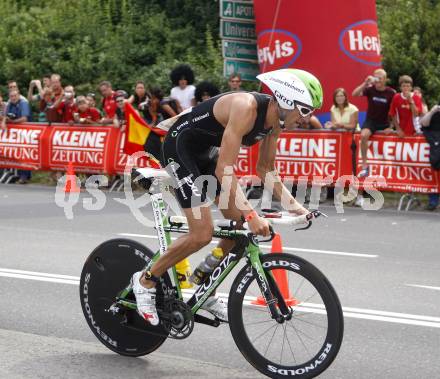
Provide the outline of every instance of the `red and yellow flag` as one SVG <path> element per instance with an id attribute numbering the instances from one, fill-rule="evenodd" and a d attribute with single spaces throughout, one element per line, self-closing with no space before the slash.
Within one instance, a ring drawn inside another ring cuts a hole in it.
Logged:
<path id="1" fill-rule="evenodd" d="M 156 134 L 160 136 L 164 136 L 167 132 L 157 128 L 155 128 L 148 124 L 135 110 L 131 104 L 127 103 L 125 105 L 126 132 L 125 135 L 124 154 L 125 153 L 130 155 L 136 152 L 144 150 L 144 146 L 151 133 Z"/>

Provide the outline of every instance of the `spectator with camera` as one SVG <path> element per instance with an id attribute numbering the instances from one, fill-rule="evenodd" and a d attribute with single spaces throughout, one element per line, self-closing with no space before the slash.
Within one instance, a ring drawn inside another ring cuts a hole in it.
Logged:
<path id="1" fill-rule="evenodd" d="M 386 85 L 387 81 L 387 74 L 385 70 L 381 69 L 376 69 L 373 74 L 367 77 L 362 84 L 355 88 L 352 94 L 354 96 L 366 96 L 368 103 L 367 114 L 366 119 L 361 128 L 361 153 L 362 163 L 361 170 L 358 174 L 359 179 L 369 175 L 369 167 L 367 163 L 367 159 L 368 141 L 373 134 L 378 131 L 384 131 L 387 133 L 391 133 L 393 129 L 390 125 L 389 118 L 389 111 L 391 103 L 396 91 Z"/>
<path id="2" fill-rule="evenodd" d="M 422 131 L 430 147 L 430 163 L 434 171 L 435 170 L 440 170 L 440 105 L 434 105 L 431 110 L 424 115 L 420 120 Z M 427 210 L 434 211 L 438 207 L 439 203 L 439 193 L 435 193 L 433 194 L 429 194 L 429 201 L 426 207 Z"/>
<path id="3" fill-rule="evenodd" d="M 37 79 L 31 80 L 30 84 L 29 85 L 28 94 L 27 98 L 29 102 L 36 101 L 40 101 L 43 97 L 43 92 L 47 89 L 51 87 L 51 84 L 50 75 L 44 75 L 43 78 L 42 83 L 41 81 Z M 37 89 L 37 94 L 34 94 L 35 89 Z"/>
<path id="4" fill-rule="evenodd" d="M 101 118 L 100 112 L 95 108 L 90 106 L 88 101 L 85 96 L 78 96 L 76 100 L 76 110 L 73 114 L 73 118 L 75 123 L 84 124 L 94 124 L 98 123 Z"/>
<path id="5" fill-rule="evenodd" d="M 420 96 L 412 93 L 412 89 L 413 81 L 411 77 L 407 75 L 404 75 L 399 78 L 400 93 L 395 94 L 392 100 L 389 113 L 393 120 L 393 123 L 396 129 L 398 136 L 402 138 L 406 136 L 410 136 L 415 134 L 414 119 L 422 113 L 422 101 Z"/>
<path id="6" fill-rule="evenodd" d="M 73 113 L 76 112 L 75 94 L 73 85 L 69 85 L 64 88 L 63 96 L 59 98 L 56 101 L 54 105 L 58 112 L 61 116 L 61 122 L 73 124 L 74 120 Z"/>
<path id="7" fill-rule="evenodd" d="M 9 92 L 9 100 L 6 106 L 5 112 L 5 116 L 1 122 L 1 129 L 7 129 L 7 123 L 16 124 L 22 123 L 30 121 L 32 117 L 31 110 L 29 103 L 25 98 L 20 97 L 19 91 L 14 89 Z M 31 171 L 25 170 L 18 170 L 18 174 L 19 178 L 18 182 L 21 184 L 25 184 L 29 180 L 31 176 Z"/>
<path id="8" fill-rule="evenodd" d="M 329 121 L 324 125 L 328 129 L 342 129 L 350 131 L 354 131 L 358 126 L 358 117 L 359 109 L 353 104 L 349 103 L 347 94 L 344 88 L 337 88 L 333 94 L 333 104 L 330 110 L 331 116 L 331 121 Z"/>
<path id="9" fill-rule="evenodd" d="M 102 97 L 102 107 L 104 115 L 100 121 L 100 123 L 105 124 L 114 124 L 114 118 L 116 114 L 117 106 L 115 95 L 115 93 L 112 88 L 112 84 L 108 81 L 102 81 L 99 85 L 99 89 L 101 93 Z"/>
<path id="10" fill-rule="evenodd" d="M 182 64 L 177 66 L 171 71 L 170 76 L 171 81 L 174 86 L 171 90 L 170 97 L 178 101 L 181 108 L 178 113 L 195 105 L 195 86 L 193 85 L 194 81 L 194 73 L 191 67 L 185 64 Z"/>

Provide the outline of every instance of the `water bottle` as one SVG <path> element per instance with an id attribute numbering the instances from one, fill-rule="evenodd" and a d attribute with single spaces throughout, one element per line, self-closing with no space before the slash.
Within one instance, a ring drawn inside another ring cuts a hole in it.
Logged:
<path id="1" fill-rule="evenodd" d="M 179 282 L 181 289 L 188 289 L 193 287 L 193 285 L 189 280 L 189 279 L 191 275 L 191 268 L 189 260 L 186 258 L 179 262 L 175 265 Z"/>
<path id="2" fill-rule="evenodd" d="M 223 249 L 218 247 L 213 249 L 211 253 L 204 259 L 194 271 L 189 280 L 196 285 L 200 285 L 205 279 L 215 268 L 220 262 L 223 257 Z"/>

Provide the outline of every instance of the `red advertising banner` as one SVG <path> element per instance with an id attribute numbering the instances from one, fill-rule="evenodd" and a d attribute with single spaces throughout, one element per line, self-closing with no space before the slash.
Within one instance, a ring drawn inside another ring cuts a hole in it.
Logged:
<path id="1" fill-rule="evenodd" d="M 310 1 L 254 0 L 259 63 L 261 73 L 283 68 L 300 68 L 311 72 L 319 78 L 324 87 L 324 104 L 321 110 L 321 118 L 326 119 L 332 103 L 332 95 L 334 90 L 339 87 L 345 88 L 349 94 L 376 68 L 381 66 L 380 43 L 377 24 L 375 0 L 320 0 Z M 350 97 L 350 101 L 359 107 L 361 111 L 366 111 L 366 103 L 364 99 Z"/>
<path id="2" fill-rule="evenodd" d="M 29 124 L 25 126 L 17 125 L 10 125 L 6 130 L 0 130 L 0 167 L 10 167 L 34 170 L 42 168 L 42 160 L 40 140 L 43 133 L 46 128 L 45 126 Z"/>
<path id="3" fill-rule="evenodd" d="M 299 178 L 306 179 L 311 183 L 315 177 L 332 178 L 331 182 L 336 181 L 341 175 L 351 175 L 351 152 L 350 147 L 352 140 L 352 134 L 346 132 L 318 131 L 297 131 L 282 133 L 278 141 L 276 164 L 276 169 L 281 176 L 291 178 L 295 180 Z"/>
<path id="4" fill-rule="evenodd" d="M 418 136 L 406 137 L 402 139 L 395 136 L 389 136 L 381 134 L 375 134 L 369 141 L 369 146 L 367 154 L 367 162 L 370 167 L 370 176 L 383 176 L 386 182 L 386 186 L 378 186 L 378 189 L 390 191 L 404 192 L 437 193 L 440 188 L 439 173 L 431 168 L 429 161 L 429 145 L 423 136 Z M 359 172 L 361 164 L 361 158 L 359 146 L 360 135 L 356 133 L 355 138 L 357 146 L 357 172 Z"/>
<path id="5" fill-rule="evenodd" d="M 52 126 L 47 128 L 49 132 L 49 155 L 46 167 L 52 170 L 64 170 L 68 163 L 72 162 L 77 172 L 99 173 L 104 171 L 107 151 L 106 146 L 110 146 L 107 141 L 109 139 L 111 128 L 96 127 L 90 126 Z"/>
<path id="6" fill-rule="evenodd" d="M 0 130 L 0 168 L 14 168 L 36 170 L 66 170 L 68 163 L 72 162 L 76 172 L 97 173 L 123 173 L 128 157 L 123 151 L 124 136 L 119 129 L 112 127 L 58 125 L 54 126 L 30 124 L 24 125 L 8 125 L 7 130 Z M 278 140 L 276 164 L 276 168 L 282 177 L 294 180 L 323 181 L 328 184 L 334 183 L 340 176 L 352 174 L 352 146 L 353 134 L 346 132 L 319 130 L 297 130 L 283 133 Z M 440 177 L 438 172 L 431 169 L 429 162 L 429 146 L 422 135 L 401 139 L 391 135 L 377 134 L 369 140 L 368 159 L 372 176 L 382 176 L 387 183 L 378 189 L 389 191 L 433 193 L 440 191 Z M 255 177 L 256 173 L 255 167 L 258 157 L 258 144 L 250 148 L 242 146 L 235 168 L 238 177 Z M 133 165 L 137 167 L 155 167 L 146 157 L 140 157 Z M 359 134 L 355 134 L 354 139 L 357 145 L 357 173 L 360 167 Z"/>

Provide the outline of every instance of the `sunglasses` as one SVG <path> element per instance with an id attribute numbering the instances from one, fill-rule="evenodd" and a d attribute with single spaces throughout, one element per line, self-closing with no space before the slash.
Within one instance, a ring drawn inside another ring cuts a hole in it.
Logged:
<path id="1" fill-rule="evenodd" d="M 298 109 L 299 112 L 302 117 L 306 117 L 310 115 L 314 112 L 314 109 L 312 109 L 308 107 L 303 105 L 296 101 L 294 101 L 295 108 Z"/>

